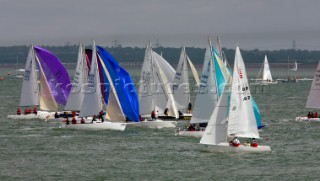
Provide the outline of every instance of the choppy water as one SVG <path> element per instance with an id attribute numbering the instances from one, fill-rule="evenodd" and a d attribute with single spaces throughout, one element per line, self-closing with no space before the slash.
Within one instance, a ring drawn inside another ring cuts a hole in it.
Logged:
<path id="1" fill-rule="evenodd" d="M 272 147 L 272 153 L 241 154 L 237 153 L 207 153 L 199 151 L 197 143 L 200 139 L 174 136 L 174 130 L 166 129 L 159 130 L 155 129 L 129 128 L 123 132 L 111 131 L 80 131 L 59 129 L 59 123 L 45 122 L 38 120 L 12 120 L 6 118 L 9 112 L 14 112 L 19 101 L 21 86 L 21 80 L 7 79 L 0 82 L 0 166 L 0 180 L 237 180 L 318 180 L 320 176 L 320 166 L 319 162 L 320 156 L 319 133 L 320 123 L 303 123 L 295 122 L 294 118 L 299 115 L 304 115 L 308 110 L 304 108 L 310 87 L 311 81 L 306 81 L 295 84 L 287 84 L 281 83 L 264 89 L 264 94 L 258 93 L 261 87 L 257 87 L 257 93 L 254 96 L 260 108 L 263 120 L 268 126 L 260 133 L 262 137 L 268 137 L 270 141 L 264 141 Z M 128 69 L 136 80 L 140 70 Z M 302 74 L 312 78 L 313 70 L 304 70 Z M 283 74 L 283 70 L 275 70 L 274 76 Z M 248 73 L 253 76 L 257 70 Z"/>

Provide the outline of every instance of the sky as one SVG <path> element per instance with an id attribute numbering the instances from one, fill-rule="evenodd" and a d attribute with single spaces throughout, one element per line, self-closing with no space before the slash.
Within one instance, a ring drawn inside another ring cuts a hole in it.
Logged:
<path id="1" fill-rule="evenodd" d="M 206 47 L 208 37 L 214 38 L 219 35 L 223 47 L 234 48 L 238 45 L 243 49 L 251 49 L 272 50 L 293 48 L 293 40 L 297 49 L 320 50 L 320 25 L 319 21 L 320 15 L 320 0 L 314 0 L 0 0 L 0 23 L 1 27 L 0 40 L 0 46 L 23 45 L 35 44 L 40 45 L 55 45 L 76 44 L 81 43 L 90 45 L 93 39 L 100 45 L 113 46 L 115 39 L 123 46 L 143 47 L 150 41 L 154 46 L 157 42 L 163 47 L 181 47 L 182 45 L 190 47 Z"/>

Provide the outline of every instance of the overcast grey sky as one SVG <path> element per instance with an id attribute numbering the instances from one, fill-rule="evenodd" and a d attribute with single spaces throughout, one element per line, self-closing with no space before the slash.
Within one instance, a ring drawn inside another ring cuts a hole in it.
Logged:
<path id="1" fill-rule="evenodd" d="M 207 37 L 219 35 L 224 47 L 233 48 L 238 44 L 243 49 L 284 49 L 291 48 L 294 39 L 298 49 L 320 50 L 320 0 L 314 0 L 185 0 L 0 0 L 0 22 L 1 26 L 0 41 L 0 46 L 28 44 L 53 45 L 63 45 L 67 42 L 89 44 L 93 38 L 98 44 L 111 46 L 115 38 L 124 46 L 134 46 L 143 47 L 149 40 L 155 45 L 157 38 L 162 46 L 179 47 L 183 44 L 187 46 L 205 47 L 207 43 Z"/>

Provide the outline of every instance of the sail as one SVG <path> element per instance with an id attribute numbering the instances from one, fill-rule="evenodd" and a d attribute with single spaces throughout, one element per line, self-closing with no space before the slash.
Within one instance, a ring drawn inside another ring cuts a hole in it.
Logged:
<path id="1" fill-rule="evenodd" d="M 263 75 L 263 80 L 268 81 L 266 80 L 271 81 L 273 80 L 272 78 L 270 69 L 267 57 L 265 54 L 264 64 Z"/>
<path id="2" fill-rule="evenodd" d="M 154 92 L 154 97 L 155 111 L 159 111 L 159 115 L 164 115 L 164 111 L 167 107 L 168 100 L 169 102 L 168 92 L 166 92 L 166 89 L 170 87 L 172 83 L 168 81 L 171 81 L 173 80 L 175 75 L 175 71 L 172 67 L 165 59 L 155 52 L 151 50 L 152 56 L 152 60 L 154 68 L 154 89 L 153 94 Z M 162 81 L 164 78 L 168 80 L 167 84 Z M 163 75 L 160 75 L 159 69 L 163 72 Z M 155 61 L 157 64 L 157 68 L 155 68 Z M 170 94 L 173 94 L 170 90 Z"/>
<path id="3" fill-rule="evenodd" d="M 72 88 L 69 95 L 66 106 L 65 105 L 65 110 L 80 111 L 82 103 L 84 96 L 83 90 L 82 89 L 83 85 L 87 83 L 88 68 L 86 62 L 84 51 L 84 49 L 82 45 L 80 45 L 79 48 L 77 64 L 74 76 L 73 85 L 72 83 Z"/>
<path id="4" fill-rule="evenodd" d="M 175 76 L 172 82 L 173 83 L 172 86 L 173 91 L 174 99 L 176 103 L 177 108 L 182 112 L 186 112 L 188 104 L 190 101 L 189 82 L 188 72 L 187 65 L 187 56 L 185 51 L 185 47 L 183 47 L 181 51 L 180 58 L 177 67 Z"/>
<path id="5" fill-rule="evenodd" d="M 116 122 L 125 122 L 126 120 L 125 116 L 122 109 L 117 92 L 116 88 L 115 90 L 115 85 L 110 74 L 108 69 L 107 69 L 105 64 L 102 60 L 99 54 L 97 54 L 98 67 L 99 67 L 100 83 L 106 83 L 110 86 L 108 86 L 109 90 L 108 89 L 105 95 L 106 95 L 106 97 L 102 96 L 105 102 L 107 111 L 106 119 Z M 102 75 L 101 73 L 103 73 L 103 79 L 101 79 Z M 101 85 L 104 89 L 105 87 Z M 102 71 L 100 71 L 101 68 Z"/>
<path id="6" fill-rule="evenodd" d="M 199 85 L 200 83 L 200 81 L 199 76 L 195 67 L 187 55 L 187 59 L 193 75 L 196 82 L 196 85 Z"/>
<path id="7" fill-rule="evenodd" d="M 34 47 L 31 47 L 28 54 L 27 61 L 25 66 L 25 70 L 24 75 L 22 87 L 20 101 L 20 106 L 32 106 L 39 105 L 39 90 L 37 82 L 36 62 L 34 53 L 33 48 Z"/>
<path id="8" fill-rule="evenodd" d="M 200 141 L 201 144 L 209 144 L 216 145 L 223 142 L 226 142 L 227 136 L 227 118 L 229 90 L 229 86 L 224 86 L 224 91 L 221 96 L 211 116 L 207 126 L 203 135 Z"/>
<path id="9" fill-rule="evenodd" d="M 177 119 L 179 118 L 178 109 L 177 109 L 173 95 L 172 89 L 171 89 L 169 80 L 168 78 L 156 60 L 153 63 L 155 71 L 157 74 L 159 78 L 159 80 L 163 86 L 164 95 L 167 97 L 167 103 L 165 107 L 168 108 L 168 113 L 167 111 L 168 116 L 172 116 L 176 118 Z M 156 110 L 159 111 L 159 110 L 162 111 L 161 107 L 156 107 Z M 155 101 L 156 103 L 157 99 Z"/>
<path id="10" fill-rule="evenodd" d="M 320 61 L 319 61 L 316 72 L 315 73 L 314 78 L 312 82 L 311 88 L 308 97 L 306 107 L 309 108 L 315 108 L 319 109 L 320 107 L 320 103 L 319 99 L 320 95 Z"/>
<path id="11" fill-rule="evenodd" d="M 139 107 L 138 96 L 134 86 L 134 84 L 128 72 L 120 66 L 113 56 L 103 48 L 98 46 L 97 47 L 99 53 L 99 57 L 101 57 L 102 62 L 101 62 L 105 71 L 108 72 L 108 77 L 110 77 L 109 81 L 110 82 L 110 86 L 114 88 L 115 95 L 117 100 L 120 102 L 122 110 L 124 114 L 128 119 L 132 121 L 139 122 Z M 112 81 L 111 83 L 110 81 L 111 79 Z"/>
<path id="12" fill-rule="evenodd" d="M 40 64 L 39 62 L 40 80 L 40 110 L 51 111 L 56 111 L 58 110 L 58 106 L 52 94 L 46 77 Z"/>
<path id="13" fill-rule="evenodd" d="M 222 93 L 227 80 L 228 80 L 230 77 L 232 81 L 231 73 L 232 75 L 232 72 L 230 68 L 226 62 L 228 61 L 225 58 L 225 63 L 223 63 L 216 50 L 213 47 L 213 52 L 215 65 L 216 73 L 217 84 L 219 96 Z M 254 112 L 258 128 L 260 129 L 260 128 L 264 127 L 261 122 L 261 117 L 260 113 L 259 108 L 253 96 L 251 97 Z"/>
<path id="14" fill-rule="evenodd" d="M 151 50 L 152 52 L 150 45 L 147 45 L 145 53 L 144 61 L 142 67 L 140 79 L 139 92 L 139 100 L 140 104 L 139 106 L 140 112 L 142 115 L 149 114 L 153 111 L 154 107 L 153 91 L 154 83 L 153 67 L 152 62 L 152 55 Z"/>
<path id="15" fill-rule="evenodd" d="M 40 65 L 44 74 L 46 78 L 47 83 L 50 89 L 49 89 L 54 98 L 57 103 L 65 106 L 71 89 L 71 85 L 70 87 L 71 82 L 68 73 L 65 68 L 62 64 L 57 57 L 47 50 L 38 46 L 35 46 L 34 49 Z"/>
<path id="16" fill-rule="evenodd" d="M 93 43 L 92 58 L 90 72 L 88 78 L 88 83 L 84 91 L 85 93 L 82 105 L 80 111 L 79 117 L 84 117 L 96 115 L 102 110 L 102 100 L 100 84 L 100 77 L 99 77 L 97 61 L 96 48 L 95 43 Z"/>
<path id="17" fill-rule="evenodd" d="M 224 85 L 225 87 L 227 81 L 231 76 L 231 74 L 227 67 L 223 62 L 217 51 L 213 48 L 212 49 L 212 54 L 215 66 L 215 71 L 216 75 L 217 87 L 219 97 L 223 92 L 224 88 Z"/>
<path id="18" fill-rule="evenodd" d="M 293 69 L 291 69 L 289 70 L 296 71 L 298 70 L 298 65 L 297 61 L 295 61 Z"/>
<path id="19" fill-rule="evenodd" d="M 228 135 L 242 137 L 255 138 L 259 138 L 259 134 L 258 132 L 257 125 L 253 109 L 250 90 L 246 73 L 245 65 L 244 64 L 239 47 L 237 46 L 235 56 L 234 67 L 231 92 L 230 99 L 229 115 L 228 124 Z"/>
<path id="20" fill-rule="evenodd" d="M 215 107 L 217 103 L 218 97 L 217 89 L 216 85 L 215 66 L 212 59 L 211 47 L 207 47 L 202 71 L 201 80 L 196 98 L 192 117 L 190 123 L 206 123 L 208 122 Z"/>

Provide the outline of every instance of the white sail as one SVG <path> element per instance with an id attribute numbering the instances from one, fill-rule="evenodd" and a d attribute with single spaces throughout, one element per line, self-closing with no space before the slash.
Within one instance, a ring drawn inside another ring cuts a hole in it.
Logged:
<path id="1" fill-rule="evenodd" d="M 167 98 L 167 100 L 168 100 L 166 105 L 165 108 L 168 108 L 168 116 L 172 116 L 176 118 L 177 119 L 179 118 L 178 109 L 177 109 L 173 95 L 173 94 L 169 80 L 173 80 L 168 78 L 162 69 L 159 65 L 157 61 L 155 61 L 153 62 L 155 70 L 159 78 L 159 81 L 162 83 L 163 87 L 164 94 Z M 162 107 L 156 107 L 156 110 L 159 111 L 163 111 L 165 110 L 160 108 Z M 155 103 L 157 103 L 157 99 L 156 98 Z M 154 97 L 157 98 L 159 97 Z"/>
<path id="2" fill-rule="evenodd" d="M 196 98 L 192 117 L 190 123 L 207 123 L 209 120 L 216 105 L 218 100 L 218 96 L 216 84 L 215 67 L 215 66 L 212 59 L 212 55 L 211 46 L 209 46 L 206 50 L 204 62 L 202 71 L 201 80 Z"/>
<path id="3" fill-rule="evenodd" d="M 188 72 L 187 65 L 187 56 L 185 51 L 185 47 L 183 47 L 181 51 L 180 58 L 177 67 L 175 76 L 172 83 L 173 83 L 172 87 L 173 91 L 174 99 L 176 103 L 177 108 L 182 112 L 186 112 L 188 104 L 190 101 L 189 82 Z"/>
<path id="4" fill-rule="evenodd" d="M 143 115 L 150 114 L 154 110 L 159 112 L 159 114 L 163 114 L 167 106 L 169 99 L 167 91 L 166 92 L 167 87 L 171 85 L 170 81 L 174 79 L 175 71 L 169 63 L 159 55 L 151 49 L 151 44 L 147 45 L 145 54 L 144 61 L 142 68 L 140 80 L 139 91 L 140 113 Z M 167 80 L 167 83 L 164 83 L 163 80 Z M 156 61 L 157 65 L 154 65 Z"/>
<path id="5" fill-rule="evenodd" d="M 250 90 L 246 73 L 245 65 L 244 64 L 239 47 L 236 48 L 235 56 L 233 76 L 232 83 L 232 89 L 230 103 L 229 113 L 228 126 L 228 135 L 233 136 L 252 138 L 259 138 L 259 133 L 258 133 L 256 121 L 252 105 Z"/>
<path id="6" fill-rule="evenodd" d="M 20 100 L 20 106 L 32 106 L 39 105 L 39 88 L 37 82 L 36 62 L 33 47 L 31 47 L 28 54 L 27 62 L 26 62 L 24 75 L 22 88 Z"/>
<path id="7" fill-rule="evenodd" d="M 139 89 L 139 100 L 140 112 L 142 115 L 149 114 L 153 111 L 154 107 L 153 90 L 154 84 L 154 80 L 152 60 L 152 55 L 151 50 L 152 52 L 150 45 L 148 44 L 146 48 L 144 60 L 141 72 L 140 82 Z"/>
<path id="8" fill-rule="evenodd" d="M 111 77 L 104 63 L 100 57 L 99 55 L 98 58 L 98 62 L 99 60 L 101 64 L 104 72 L 105 72 L 110 85 L 109 95 L 107 109 L 107 113 L 106 118 L 111 121 L 120 122 L 125 122 L 126 120 L 126 118 L 121 107 L 117 92 L 115 88 Z"/>
<path id="9" fill-rule="evenodd" d="M 163 76 L 161 78 L 160 72 L 155 70 L 154 75 L 154 97 L 155 111 L 159 111 L 159 114 L 162 115 L 164 114 L 164 110 L 167 108 L 167 104 L 169 100 L 168 94 L 165 92 L 166 87 L 170 87 L 172 83 L 173 82 L 164 83 L 162 80 L 164 76 L 168 81 L 172 81 L 175 75 L 175 71 L 169 63 L 162 57 L 158 54 L 156 52 L 152 51 L 152 55 L 153 67 L 156 61 L 158 67 L 158 70 L 164 71 L 163 72 Z"/>
<path id="10" fill-rule="evenodd" d="M 200 141 L 201 144 L 209 144 L 216 145 L 227 141 L 227 119 L 228 103 L 229 87 L 227 84 L 224 88 L 223 94 L 221 96 L 215 108 L 213 113 L 210 118 L 210 120 Z"/>
<path id="11" fill-rule="evenodd" d="M 319 99 L 320 95 L 320 61 L 319 61 L 316 72 L 315 73 L 314 78 L 312 82 L 311 88 L 308 97 L 306 107 L 309 108 L 315 108 L 319 109 L 320 107 L 320 103 Z"/>
<path id="12" fill-rule="evenodd" d="M 293 69 L 291 69 L 289 70 L 296 71 L 298 70 L 298 65 L 297 61 L 295 61 Z"/>
<path id="13" fill-rule="evenodd" d="M 69 95 L 66 106 L 65 105 L 65 110 L 80 111 L 84 96 L 85 95 L 82 89 L 83 85 L 87 83 L 88 76 L 88 68 L 86 63 L 84 49 L 82 45 L 80 45 L 79 48 L 77 64 L 75 72 L 74 79 L 73 83 L 72 88 Z"/>
<path id="14" fill-rule="evenodd" d="M 263 80 L 268 81 L 266 80 L 271 81 L 273 80 L 272 78 L 270 69 L 267 57 L 265 54 L 264 64 L 263 75 Z"/>
<path id="15" fill-rule="evenodd" d="M 96 115 L 102 110 L 102 100 L 100 84 L 99 77 L 97 60 L 97 56 L 95 43 L 93 43 L 92 54 L 91 70 L 88 79 L 88 83 L 87 87 L 85 91 L 85 95 L 83 101 L 80 111 L 79 117 L 84 117 Z"/>
<path id="16" fill-rule="evenodd" d="M 52 94 L 47 80 L 40 63 L 37 57 L 36 58 L 37 60 L 39 65 L 40 79 L 40 110 L 51 111 L 56 111 L 58 110 L 58 106 Z"/>
<path id="17" fill-rule="evenodd" d="M 195 67 L 187 55 L 187 59 L 193 75 L 196 82 L 196 85 L 199 85 L 200 83 L 200 81 L 199 76 Z"/>

